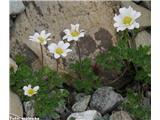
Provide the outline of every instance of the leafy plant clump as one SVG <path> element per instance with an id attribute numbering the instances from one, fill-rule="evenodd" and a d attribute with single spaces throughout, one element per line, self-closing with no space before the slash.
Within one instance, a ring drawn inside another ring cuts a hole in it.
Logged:
<path id="1" fill-rule="evenodd" d="M 112 69 L 119 71 L 119 74 L 122 70 L 122 68 L 126 67 L 131 63 L 133 64 L 135 69 L 136 73 L 135 79 L 145 84 L 150 84 L 151 77 L 150 79 L 151 62 L 150 47 L 148 46 L 141 47 L 143 46 L 141 46 L 137 48 L 133 47 L 130 47 L 129 45 L 131 41 L 130 38 L 131 40 L 129 33 L 126 31 L 119 33 L 118 37 L 119 39 L 117 45 L 108 50 L 108 52 L 106 52 L 97 56 L 97 63 L 102 66 L 105 70 L 114 70 Z"/>
<path id="2" fill-rule="evenodd" d="M 55 118 L 60 115 L 56 112 L 56 108 L 58 108 L 65 105 L 67 96 L 69 95 L 67 90 L 63 89 L 63 85 L 64 79 L 56 72 L 52 70 L 47 67 L 44 67 L 40 70 L 36 72 L 33 72 L 31 68 L 27 65 L 23 63 L 23 59 L 19 64 L 19 67 L 16 73 L 14 73 L 11 69 L 10 76 L 10 83 L 11 89 L 15 92 L 21 97 L 22 101 L 27 101 L 32 100 L 36 101 L 34 103 L 35 112 L 36 116 L 40 117 L 41 118 L 46 117 L 50 117 Z M 25 96 L 24 95 L 23 86 L 27 85 L 29 84 L 33 86 L 34 86 L 38 85 L 40 88 L 37 94 L 31 97 Z"/>
<path id="3" fill-rule="evenodd" d="M 74 82 L 74 87 L 75 87 L 77 91 L 88 93 L 93 92 L 93 90 L 99 87 L 100 87 L 101 84 L 99 78 L 94 72 L 92 68 L 92 64 L 90 59 L 88 58 L 84 58 L 86 59 L 82 60 L 82 64 L 81 65 L 79 61 L 78 61 L 75 63 L 70 65 L 70 67 L 73 73 L 74 71 L 75 75 L 76 73 L 78 77 L 77 78 Z M 81 68 L 81 69 L 78 68 L 82 67 Z"/>
<path id="4" fill-rule="evenodd" d="M 131 114 L 132 114 L 135 119 L 138 120 L 149 120 L 150 118 L 150 116 L 151 112 L 149 107 L 144 107 L 146 106 L 142 105 L 142 96 L 140 94 L 136 93 L 132 90 L 128 90 L 126 98 L 127 98 L 123 103 L 122 105 L 123 109 L 127 111 Z"/>

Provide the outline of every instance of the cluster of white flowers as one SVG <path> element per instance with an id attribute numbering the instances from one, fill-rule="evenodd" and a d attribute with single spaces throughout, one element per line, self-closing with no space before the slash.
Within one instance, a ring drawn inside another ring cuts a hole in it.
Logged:
<path id="1" fill-rule="evenodd" d="M 59 43 L 57 44 L 53 43 L 48 46 L 49 52 L 54 54 L 54 58 L 57 59 L 61 57 L 65 57 L 68 55 L 66 54 L 70 52 L 73 50 L 69 49 L 70 43 L 68 43 L 68 42 L 72 41 L 77 41 L 80 39 L 78 38 L 84 37 L 84 31 L 80 30 L 82 31 L 79 31 L 79 24 L 74 24 L 76 25 L 71 24 L 71 30 L 67 29 L 64 30 L 65 36 L 64 35 L 63 40 L 65 40 L 69 41 L 66 43 L 62 42 L 64 41 L 59 41 Z"/>
<path id="2" fill-rule="evenodd" d="M 71 30 L 69 29 L 65 29 L 64 31 L 65 35 L 62 40 L 59 41 L 58 44 L 54 43 L 52 43 L 49 45 L 48 46 L 48 51 L 52 54 L 53 54 L 55 59 L 59 59 L 59 58 L 63 57 L 63 58 L 67 56 L 68 53 L 72 51 L 69 47 L 70 47 L 70 43 L 69 42 L 72 41 L 77 41 L 80 39 L 78 38 L 84 37 L 84 30 L 80 30 L 79 32 L 79 24 L 74 24 L 76 25 L 71 24 Z M 39 33 L 37 31 L 33 36 L 29 36 L 29 40 L 31 40 L 31 41 L 39 43 L 41 45 L 46 45 L 47 43 L 47 41 L 52 40 L 48 37 L 50 37 L 51 33 L 46 33 L 46 31 L 44 30 Z M 30 97 L 37 93 L 37 92 L 39 88 L 39 86 L 37 86 L 33 88 L 31 88 L 31 85 L 28 85 L 28 87 L 26 86 L 23 87 L 24 93 L 24 95 L 26 95 Z M 68 42 L 64 42 L 63 40 L 67 40 Z"/>
<path id="3" fill-rule="evenodd" d="M 70 52 L 73 50 L 69 49 L 70 43 L 64 43 L 63 41 L 59 41 L 58 44 L 52 43 L 48 46 L 48 49 L 50 53 L 54 54 L 54 58 L 57 59 L 59 59 L 61 57 L 65 57 L 68 55 L 66 54 Z M 71 31 L 70 29 L 66 29 L 64 30 L 65 36 L 64 35 L 63 40 L 67 40 L 68 42 L 73 41 L 77 41 L 80 39 L 78 38 L 84 37 L 84 30 L 80 30 L 79 32 L 79 24 L 74 24 L 76 25 L 71 24 Z M 29 40 L 39 43 L 42 45 L 46 45 L 47 43 L 47 41 L 52 40 L 48 37 L 50 37 L 51 33 L 46 33 L 46 31 L 44 30 L 39 33 L 36 32 L 33 36 L 29 36 Z"/>
<path id="4" fill-rule="evenodd" d="M 79 24 L 74 24 L 76 25 L 71 24 L 71 29 L 65 29 L 64 31 L 65 35 L 61 41 L 58 42 L 58 44 L 52 43 L 49 46 L 48 44 L 48 49 L 51 54 L 53 54 L 55 59 L 58 59 L 62 57 L 66 57 L 68 53 L 72 51 L 73 50 L 69 49 L 70 45 L 69 41 L 76 41 L 76 42 L 80 39 L 78 38 L 84 37 L 85 33 L 84 30 L 79 30 Z M 114 21 L 115 21 L 114 26 L 117 30 L 117 32 L 126 30 L 127 29 L 131 30 L 135 28 L 139 28 L 140 24 L 135 21 L 141 16 L 141 13 L 134 10 L 133 9 L 133 8 L 129 6 L 130 7 L 126 8 L 124 7 L 119 9 L 119 15 L 115 14 Z M 48 37 L 50 37 L 51 33 L 46 33 L 46 31 L 44 30 L 39 33 L 36 32 L 33 36 L 29 36 L 29 40 L 36 42 L 42 45 L 46 45 L 47 43 L 47 41 L 52 40 Z M 37 93 L 38 89 L 39 91 L 39 86 L 37 86 L 33 88 L 31 88 L 31 85 L 27 85 L 29 86 L 23 86 L 24 94 L 30 97 Z M 66 40 L 69 42 L 64 42 L 63 40 Z"/>

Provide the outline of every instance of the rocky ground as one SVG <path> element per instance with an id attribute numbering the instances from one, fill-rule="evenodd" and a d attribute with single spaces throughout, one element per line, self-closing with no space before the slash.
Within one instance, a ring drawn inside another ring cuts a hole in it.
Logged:
<path id="1" fill-rule="evenodd" d="M 36 31 L 40 31 L 44 29 L 44 28 L 53 33 L 51 42 L 55 42 L 59 41 L 62 37 L 64 29 L 70 27 L 69 25 L 72 23 L 79 23 L 83 29 L 87 30 L 87 34 L 84 41 L 80 43 L 80 47 L 82 51 L 82 56 L 84 59 L 87 55 L 94 60 L 94 58 L 102 49 L 107 51 L 110 47 L 114 46 L 117 41 L 115 28 L 113 26 L 113 19 L 114 15 L 118 10 L 122 6 L 132 6 L 135 10 L 140 11 L 142 15 L 139 20 L 141 27 L 141 31 L 136 35 L 135 40 L 136 46 L 143 45 L 151 45 L 151 5 L 149 1 L 139 1 L 133 2 L 129 1 L 125 2 L 115 2 L 111 1 L 97 2 L 55 2 L 30 1 L 18 2 L 11 2 L 10 5 L 10 56 L 11 58 L 10 63 L 13 68 L 17 69 L 16 63 L 14 61 L 16 54 L 23 54 L 29 58 L 29 63 L 33 69 L 39 69 L 41 65 L 40 63 L 41 59 L 40 48 L 35 44 L 29 42 L 28 37 L 30 35 Z M 84 93 L 78 93 L 73 91 L 69 94 L 73 95 L 73 101 L 69 107 L 66 106 L 57 110 L 61 113 L 61 120 L 75 120 L 71 117 L 77 118 L 76 120 L 96 120 L 134 120 L 132 116 L 127 111 L 123 111 L 118 107 L 121 102 L 124 101 L 125 97 L 112 87 L 108 87 L 108 82 L 104 84 L 104 87 L 99 88 L 92 94 L 88 95 Z M 34 101 L 22 102 L 18 96 L 14 93 L 10 91 L 10 112 L 22 117 L 24 116 L 24 112 L 26 117 L 34 117 L 34 109 L 33 107 Z M 72 54 L 71 54 L 66 58 L 65 65 L 67 68 L 69 63 L 78 59 L 78 53 L 77 49 L 74 49 Z M 55 69 L 56 63 L 52 61 L 46 50 L 45 50 L 44 57 L 44 64 L 49 66 L 50 68 Z M 144 103 L 146 106 L 150 106 L 150 91 L 147 91 Z M 109 74 L 104 76 L 106 81 L 115 78 Z M 49 118 L 44 119 L 45 120 L 53 120 Z M 116 88 L 121 85 L 116 85 L 115 89 Z M 60 118 L 56 119 L 59 120 Z"/>

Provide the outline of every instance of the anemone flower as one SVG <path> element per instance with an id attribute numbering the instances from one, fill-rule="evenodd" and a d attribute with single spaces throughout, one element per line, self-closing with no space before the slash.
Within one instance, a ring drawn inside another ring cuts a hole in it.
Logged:
<path id="1" fill-rule="evenodd" d="M 35 86 L 33 89 L 31 86 L 32 85 L 27 85 L 29 86 L 25 86 L 23 87 L 24 93 L 24 95 L 31 97 L 32 96 L 36 94 L 37 94 L 38 89 L 39 91 L 39 86 Z"/>
<path id="2" fill-rule="evenodd" d="M 139 28 L 140 24 L 139 26 L 139 23 L 136 22 L 137 18 L 139 18 L 141 15 L 141 13 L 134 10 L 133 9 L 130 5 L 128 8 L 126 8 L 124 7 L 119 9 L 119 13 L 120 13 L 119 15 L 115 15 L 114 19 L 115 23 L 114 22 L 114 27 L 117 28 L 117 32 L 121 31 L 125 31 L 123 30 L 127 29 L 131 30 L 135 28 Z"/>
<path id="3" fill-rule="evenodd" d="M 46 33 L 46 31 L 44 30 L 39 33 L 37 31 L 33 36 L 29 36 L 29 40 L 34 41 L 32 42 L 36 42 L 40 44 L 41 54 L 42 64 L 42 68 L 43 66 L 43 47 L 42 46 L 47 44 L 47 41 L 52 40 L 48 37 L 50 37 L 51 33 Z"/>

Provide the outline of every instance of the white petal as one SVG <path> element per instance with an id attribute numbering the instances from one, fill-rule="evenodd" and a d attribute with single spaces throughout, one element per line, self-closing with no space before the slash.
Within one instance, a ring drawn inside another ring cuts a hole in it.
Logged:
<path id="1" fill-rule="evenodd" d="M 66 53 L 73 51 L 70 49 L 68 49 L 64 52 L 68 52 Z"/>
<path id="2" fill-rule="evenodd" d="M 31 97 L 33 95 L 26 93 L 27 96 Z"/>
<path id="3" fill-rule="evenodd" d="M 66 43 L 63 45 L 63 49 L 67 49 L 70 45 L 70 43 Z"/>
<path id="4" fill-rule="evenodd" d="M 36 42 L 37 42 L 37 37 L 39 37 L 39 34 L 37 33 L 35 33 L 34 36 L 29 36 L 29 40 Z"/>
<path id="5" fill-rule="evenodd" d="M 117 28 L 117 32 L 125 30 L 127 28 L 124 26 L 119 27 Z"/>
<path id="6" fill-rule="evenodd" d="M 120 22 L 121 20 L 121 16 L 119 15 L 115 15 L 113 19 L 115 20 L 113 21 Z"/>
<path id="7" fill-rule="evenodd" d="M 63 48 L 64 44 L 64 42 L 63 41 L 59 41 L 58 43 L 58 47 Z"/>
<path id="8" fill-rule="evenodd" d="M 40 44 L 42 45 L 46 45 L 47 43 L 46 39 L 43 43 Z"/>
<path id="9" fill-rule="evenodd" d="M 29 36 L 30 39 L 34 39 L 36 37 L 33 36 Z"/>
<path id="10" fill-rule="evenodd" d="M 28 90 L 28 88 L 29 87 L 25 86 L 23 88 L 24 91 Z"/>
<path id="11" fill-rule="evenodd" d="M 130 5 L 128 8 L 129 12 L 133 12 L 134 11 L 132 7 Z"/>
<path id="12" fill-rule="evenodd" d="M 79 31 L 79 24 L 76 24 L 75 26 L 75 30 L 78 31 Z"/>
<path id="13" fill-rule="evenodd" d="M 28 89 L 32 88 L 31 87 L 30 83 L 28 86 Z"/>
<path id="14" fill-rule="evenodd" d="M 68 35 L 65 35 L 62 39 L 64 40 L 68 38 Z"/>
<path id="15" fill-rule="evenodd" d="M 134 24 L 131 25 L 127 27 L 127 28 L 131 30 L 134 29 L 135 25 L 134 27 Z"/>
<path id="16" fill-rule="evenodd" d="M 135 20 L 136 19 L 140 17 L 141 15 L 141 13 L 140 12 L 136 12 L 134 15 Z"/>
<path id="17" fill-rule="evenodd" d="M 114 27 L 118 27 L 122 25 L 118 23 L 114 23 Z"/>
<path id="18" fill-rule="evenodd" d="M 68 56 L 67 55 L 67 53 L 65 52 L 61 55 L 64 57 Z"/>
<path id="19" fill-rule="evenodd" d="M 44 37 L 45 37 L 45 30 L 41 31 L 40 35 Z"/>
<path id="20" fill-rule="evenodd" d="M 70 49 L 66 49 L 62 55 L 64 57 L 66 57 L 68 52 L 69 52 L 73 51 Z"/>
<path id="21" fill-rule="evenodd" d="M 49 41 L 52 39 L 48 38 L 45 40 Z"/>
<path id="22" fill-rule="evenodd" d="M 32 89 L 36 91 L 39 90 L 39 86 L 36 86 Z"/>
<path id="23" fill-rule="evenodd" d="M 81 32 L 79 36 L 80 37 L 84 37 L 84 34 L 86 33 L 82 32 Z"/>
<path id="24" fill-rule="evenodd" d="M 36 32 L 34 35 L 35 39 L 36 38 L 40 36 L 40 34 Z"/>
<path id="25" fill-rule="evenodd" d="M 75 31 L 76 27 L 76 25 L 72 24 L 71 25 L 71 31 Z"/>
<path id="26" fill-rule="evenodd" d="M 28 97 L 28 91 L 26 91 L 25 90 L 24 95 L 27 95 Z"/>
<path id="27" fill-rule="evenodd" d="M 54 54 L 54 58 L 57 59 L 61 56 L 60 55 L 55 53 Z"/>
<path id="28" fill-rule="evenodd" d="M 73 40 L 73 37 L 72 36 L 68 36 L 67 41 L 69 42 Z"/>
<path id="29" fill-rule="evenodd" d="M 135 28 L 139 28 L 140 27 L 139 23 L 135 23 Z"/>
<path id="30" fill-rule="evenodd" d="M 77 37 L 73 37 L 74 40 L 77 41 L 79 40 L 79 36 Z"/>
<path id="31" fill-rule="evenodd" d="M 124 6 L 123 8 L 120 8 L 119 11 L 120 14 L 125 14 L 127 10 Z"/>
<path id="32" fill-rule="evenodd" d="M 51 34 L 51 33 L 47 33 L 45 36 L 46 40 Z"/>
<path id="33" fill-rule="evenodd" d="M 54 53 L 54 51 L 57 47 L 58 46 L 54 43 L 51 43 L 48 47 L 48 49 L 50 53 Z"/>
<path id="34" fill-rule="evenodd" d="M 66 29 L 63 31 L 66 35 L 70 34 L 70 30 L 68 29 Z"/>
<path id="35" fill-rule="evenodd" d="M 120 13 L 121 18 L 122 17 L 126 16 L 130 16 L 131 12 L 131 9 L 129 8 L 125 8 L 124 12 L 122 9 L 123 12 Z"/>
<path id="36" fill-rule="evenodd" d="M 37 40 L 35 39 L 29 39 L 30 41 L 37 42 Z"/>
<path id="37" fill-rule="evenodd" d="M 139 28 L 139 23 L 134 22 L 132 25 L 128 26 L 126 27 L 131 30 L 135 28 Z"/>

